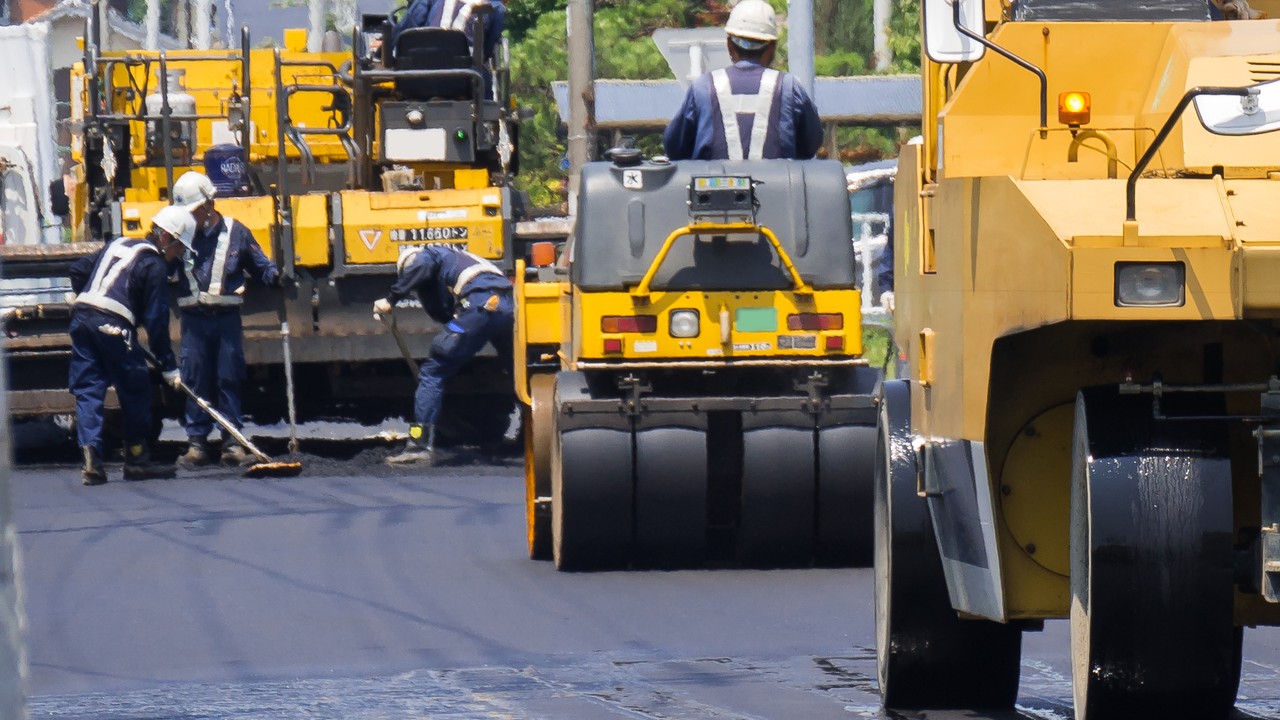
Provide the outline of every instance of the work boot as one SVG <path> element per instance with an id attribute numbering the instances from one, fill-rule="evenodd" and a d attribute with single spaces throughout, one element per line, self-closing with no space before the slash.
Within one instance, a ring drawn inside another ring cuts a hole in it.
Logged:
<path id="1" fill-rule="evenodd" d="M 191 468 L 209 464 L 213 462 L 213 452 L 209 445 L 206 437 L 193 437 L 189 439 L 188 449 L 185 454 L 179 459 L 179 463 L 182 467 Z"/>
<path id="2" fill-rule="evenodd" d="M 92 446 L 82 446 L 83 462 L 82 476 L 84 485 L 89 486 L 101 485 L 107 482 L 106 472 L 96 447 Z"/>
<path id="3" fill-rule="evenodd" d="M 424 443 L 424 429 L 422 425 L 410 425 L 409 438 L 401 452 L 386 459 L 386 463 L 395 465 L 416 464 L 431 465 L 434 459 L 434 426 L 428 426 Z"/>
<path id="4" fill-rule="evenodd" d="M 143 443 L 126 446 L 123 475 L 126 480 L 169 479 L 176 476 L 176 469 L 175 465 L 158 462 L 152 458 L 148 448 Z"/>
<path id="5" fill-rule="evenodd" d="M 251 460 L 251 457 L 244 447 L 234 440 L 224 442 L 220 458 L 222 464 L 232 466 L 240 466 L 245 464 Z"/>

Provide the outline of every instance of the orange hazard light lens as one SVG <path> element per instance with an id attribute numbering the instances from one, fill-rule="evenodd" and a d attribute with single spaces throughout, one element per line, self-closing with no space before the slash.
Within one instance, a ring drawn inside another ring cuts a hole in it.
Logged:
<path id="1" fill-rule="evenodd" d="M 1085 125 L 1091 120 L 1091 100 L 1089 92 L 1072 91 L 1059 94 L 1059 122 L 1068 125 Z"/>

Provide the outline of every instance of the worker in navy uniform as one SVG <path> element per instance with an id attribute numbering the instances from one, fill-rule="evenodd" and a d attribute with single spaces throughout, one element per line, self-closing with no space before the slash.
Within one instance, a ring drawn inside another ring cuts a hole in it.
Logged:
<path id="1" fill-rule="evenodd" d="M 775 56 L 778 34 L 775 13 L 765 0 L 742 0 L 733 8 L 725 27 L 732 66 L 705 74 L 692 82 L 680 109 L 664 132 L 664 150 L 671 160 L 811 159 L 822 145 L 823 132 L 820 119 L 813 102 L 794 76 L 769 68 Z"/>
<path id="2" fill-rule="evenodd" d="M 506 9 L 502 0 L 413 0 L 391 30 L 390 42 L 393 49 L 397 38 L 406 30 L 421 27 L 433 27 L 463 31 L 472 39 L 471 17 L 479 6 L 487 6 L 492 9 L 485 14 L 482 22 L 484 40 L 483 57 L 486 61 L 493 58 L 495 49 L 504 28 Z"/>
<path id="3" fill-rule="evenodd" d="M 419 382 L 415 395 L 414 416 L 406 446 L 402 452 L 387 459 L 389 463 L 431 463 L 434 458 L 435 424 L 442 405 L 445 383 L 488 343 L 492 343 L 504 367 L 512 362 L 514 308 L 511 283 L 499 269 L 489 262 L 453 245 L 438 244 L 403 248 L 397 264 L 398 277 L 386 297 L 374 303 L 375 318 L 388 315 L 397 302 L 415 292 L 428 315 L 444 326 L 432 340 L 429 357 L 420 367 Z"/>
<path id="4" fill-rule="evenodd" d="M 159 364 L 165 381 L 176 388 L 180 377 L 169 336 L 168 263 L 179 258 L 192 241 L 196 222 L 188 210 L 170 205 L 156 214 L 146 238 L 117 238 L 92 255 L 76 261 L 68 271 L 75 297 L 70 328 L 71 350 L 69 388 L 76 400 L 76 432 L 83 456 L 83 484 L 96 486 L 107 482 L 102 439 L 104 404 L 109 385 L 115 388 L 122 414 L 125 449 L 123 476 L 130 480 L 174 477 L 174 466 L 153 461 L 148 444 L 152 426 L 150 378 L 146 359 L 137 330 L 145 328 L 150 349 Z"/>
<path id="5" fill-rule="evenodd" d="M 214 205 L 215 187 L 206 175 L 191 170 L 180 177 L 173 186 L 173 202 L 190 208 L 198 227 L 191 253 L 176 273 L 181 324 L 182 377 L 187 386 L 210 403 L 237 428 L 242 427 L 240 392 L 246 374 L 241 313 L 246 274 L 266 287 L 279 287 L 281 275 L 273 262 L 267 258 L 251 232 L 244 225 L 220 213 Z M 185 428 L 189 444 L 181 464 L 191 467 L 211 463 L 215 459 L 208 438 L 214 420 L 189 398 L 185 415 Z M 241 465 L 251 458 L 238 442 L 224 434 L 220 460 L 226 464 Z"/>

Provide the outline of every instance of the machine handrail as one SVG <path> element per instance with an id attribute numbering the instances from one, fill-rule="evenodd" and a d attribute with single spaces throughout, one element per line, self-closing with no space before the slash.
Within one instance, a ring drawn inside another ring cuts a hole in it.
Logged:
<path id="1" fill-rule="evenodd" d="M 314 155 L 305 139 L 306 135 L 327 136 L 337 136 L 347 156 L 349 186 L 356 187 L 358 166 L 361 156 L 349 134 L 353 122 L 354 112 L 346 118 L 342 126 L 335 128 L 301 128 L 294 126 L 289 118 L 288 107 L 289 100 L 296 92 L 345 92 L 339 70 L 332 62 L 321 60 L 286 60 L 282 58 L 282 50 L 278 48 L 274 49 L 275 66 L 275 94 L 276 98 L 278 189 L 282 197 L 286 196 L 287 153 L 285 143 L 286 138 L 300 152 L 302 164 L 302 182 L 310 185 L 314 170 Z M 332 77 L 338 80 L 332 84 L 303 84 L 296 81 L 285 87 L 282 70 L 286 67 L 314 67 L 327 69 Z M 286 203 L 281 202 L 282 212 L 287 213 Z"/>
<path id="2" fill-rule="evenodd" d="M 729 223 L 698 223 L 684 226 L 673 231 L 665 240 L 655 258 L 637 286 L 631 292 L 632 298 L 647 302 L 651 292 L 651 284 L 674 243 L 679 237 L 723 233 L 755 232 L 764 235 L 777 253 L 793 282 L 792 291 L 798 294 L 813 295 L 813 289 L 803 278 L 775 234 L 768 227 L 748 222 L 731 222 Z"/>

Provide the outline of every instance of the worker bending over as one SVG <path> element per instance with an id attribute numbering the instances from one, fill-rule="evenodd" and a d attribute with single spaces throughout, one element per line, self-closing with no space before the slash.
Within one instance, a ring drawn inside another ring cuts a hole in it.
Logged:
<path id="1" fill-rule="evenodd" d="M 822 145 L 823 131 L 819 116 L 813 102 L 793 75 L 769 68 L 775 56 L 778 34 L 774 10 L 765 0 L 742 0 L 733 9 L 725 26 L 729 54 L 734 62 L 731 67 L 704 74 L 692 82 L 682 106 L 664 132 L 664 150 L 671 160 L 811 159 Z"/>
<path id="2" fill-rule="evenodd" d="M 76 400 L 76 432 L 83 456 L 83 484 L 96 486 L 107 482 L 102 435 L 105 397 L 109 386 L 115 387 L 123 418 L 124 459 L 123 476 L 128 480 L 174 477 L 175 467 L 152 460 L 148 443 L 152 430 L 151 393 L 147 360 L 139 343 L 138 328 L 145 328 L 150 349 L 160 365 L 165 381 L 176 388 L 180 379 L 169 336 L 168 263 L 179 258 L 192 241 L 196 222 L 187 209 L 170 205 L 156 214 L 146 238 L 117 238 L 92 255 L 76 261 L 69 270 L 72 289 L 76 294 L 70 328 L 71 350 L 69 388 Z"/>
<path id="3" fill-rule="evenodd" d="M 403 248 L 397 263 L 398 277 L 386 297 L 374 303 L 375 318 L 389 315 L 397 302 L 415 292 L 428 315 L 444 326 L 432 341 L 428 359 L 421 365 L 408 443 L 402 452 L 387 459 L 389 463 L 429 463 L 433 461 L 435 425 L 443 400 L 444 384 L 490 341 L 502 362 L 508 365 L 512 362 L 514 308 L 511 283 L 498 268 L 488 261 L 452 245 L 428 245 Z"/>
<path id="4" fill-rule="evenodd" d="M 214 205 L 215 188 L 208 176 L 191 170 L 180 177 L 173 186 L 174 203 L 189 208 L 198 226 L 191 252 L 177 272 L 178 302 L 181 313 L 182 378 L 188 387 L 207 400 L 238 429 L 242 427 L 240 391 L 246 374 L 241 313 L 246 274 L 266 287 L 279 287 L 281 275 L 273 262 L 267 258 L 251 232 L 244 225 L 220 213 Z M 186 466 L 197 466 L 214 461 L 208 438 L 214 420 L 190 397 L 186 405 L 185 426 L 189 447 L 181 462 Z M 239 466 L 251 458 L 238 441 L 224 435 L 220 461 Z"/>

